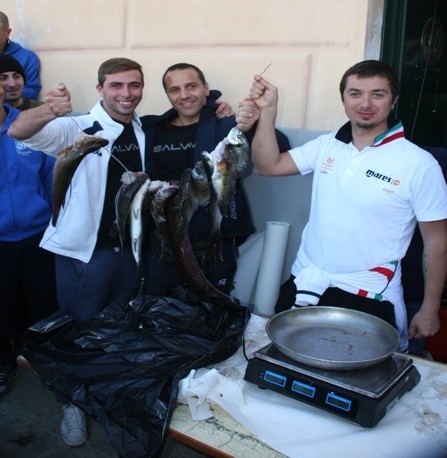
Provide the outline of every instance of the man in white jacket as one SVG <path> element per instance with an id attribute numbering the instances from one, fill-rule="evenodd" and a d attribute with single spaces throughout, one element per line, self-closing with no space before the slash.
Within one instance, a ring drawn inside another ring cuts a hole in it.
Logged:
<path id="1" fill-rule="evenodd" d="M 106 61 L 99 66 L 97 89 L 101 99 L 88 114 L 76 117 L 64 116 L 72 111 L 69 92 L 63 83 L 56 88 L 48 91 L 45 104 L 21 113 L 17 121 L 10 129 L 9 134 L 32 148 L 53 156 L 76 141 L 83 133 L 105 138 L 110 142 L 98 151 L 87 155 L 81 162 L 73 177 L 62 208 L 54 226 L 51 221 L 39 246 L 56 253 L 56 264 L 58 301 L 60 309 L 77 320 L 89 320 L 114 299 L 136 286 L 136 266 L 129 244 L 121 249 L 118 236 L 110 237 L 110 229 L 115 218 L 114 199 L 121 184 L 120 178 L 125 169 L 136 172 L 144 170 L 144 157 L 145 139 L 140 120 L 135 111 L 142 98 L 144 83 L 144 76 L 140 64 L 125 58 L 114 58 Z M 70 403 L 63 406 L 64 415 L 61 425 L 61 433 L 64 443 L 69 446 L 80 446 L 85 442 L 87 435 L 85 417 L 82 411 Z"/>

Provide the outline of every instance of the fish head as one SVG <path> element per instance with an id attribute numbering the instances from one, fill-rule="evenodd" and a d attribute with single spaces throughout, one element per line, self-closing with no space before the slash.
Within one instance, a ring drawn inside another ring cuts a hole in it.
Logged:
<path id="1" fill-rule="evenodd" d="M 139 172 L 125 171 L 122 175 L 120 180 L 123 185 L 127 186 L 132 184 L 138 182 L 142 185 L 146 180 L 148 178 L 149 178 L 147 174 L 143 172 Z"/>
<path id="2" fill-rule="evenodd" d="M 195 199 L 198 206 L 204 206 L 210 201 L 212 192 L 210 182 L 211 177 L 208 176 L 208 172 L 206 167 L 203 161 L 198 161 L 188 177 L 190 182 L 188 187 L 183 186 L 182 190 L 183 194 L 186 190 L 192 194 L 191 198 Z"/>
<path id="3" fill-rule="evenodd" d="M 153 180 L 155 181 L 151 181 L 151 182 L 148 189 L 148 194 L 150 195 L 154 195 L 166 182 L 159 180 Z"/>
<path id="4" fill-rule="evenodd" d="M 243 132 L 237 127 L 233 127 L 229 133 L 227 137 L 230 143 L 231 147 L 232 153 L 235 157 L 237 175 L 241 176 L 248 164 L 250 159 L 250 154 L 251 150 L 247 139 Z"/>
<path id="5" fill-rule="evenodd" d="M 209 183 L 211 179 L 214 165 L 204 158 L 202 160 L 197 162 L 191 172 L 191 179 L 194 184 L 195 188 L 205 188 L 209 187 Z"/>
<path id="6" fill-rule="evenodd" d="M 72 148 L 79 150 L 85 150 L 85 153 L 93 152 L 107 145 L 110 142 L 106 139 L 95 135 L 82 134 L 74 143 Z"/>
<path id="7" fill-rule="evenodd" d="M 164 203 L 180 191 L 180 186 L 178 182 L 162 182 L 162 184 L 156 192 L 154 196 L 154 200 L 158 205 Z"/>
<path id="8" fill-rule="evenodd" d="M 136 180 L 135 173 L 130 171 L 125 171 L 122 175 L 120 180 L 123 185 L 129 185 L 135 182 Z"/>
<path id="9" fill-rule="evenodd" d="M 232 145 L 242 146 L 245 142 L 248 146 L 248 142 L 243 132 L 237 127 L 233 127 L 227 136 L 227 138 Z"/>
<path id="10" fill-rule="evenodd" d="M 201 182 L 208 182 L 209 177 L 208 172 L 207 166 L 205 163 L 205 158 L 202 158 L 202 160 L 198 161 L 195 165 L 191 172 L 191 179 L 198 183 Z M 203 154 L 207 154 L 209 153 L 205 153 Z"/>
<path id="11" fill-rule="evenodd" d="M 108 144 L 110 142 L 106 139 L 93 135 L 83 134 L 70 146 L 64 149 L 57 154 L 58 159 L 70 160 L 74 160 L 85 157 L 89 153 L 93 152 Z"/>
<path id="12" fill-rule="evenodd" d="M 201 156 L 202 156 L 202 158 L 201 162 L 203 166 L 203 169 L 207 175 L 209 181 L 210 180 L 214 171 L 214 166 L 213 159 L 210 153 L 206 152 L 203 152 Z M 202 171 L 198 170 L 198 174 Z"/>

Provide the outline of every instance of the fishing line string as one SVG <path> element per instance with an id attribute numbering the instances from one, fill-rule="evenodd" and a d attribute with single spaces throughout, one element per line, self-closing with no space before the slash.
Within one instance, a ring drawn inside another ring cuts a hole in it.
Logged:
<path id="1" fill-rule="evenodd" d="M 265 68 L 262 73 L 261 73 L 257 76 L 262 76 L 267 70 L 271 65 L 271 63 L 269 63 Z"/>
<path id="2" fill-rule="evenodd" d="M 121 165 L 126 172 L 130 172 L 129 171 L 125 165 L 115 156 L 114 155 L 109 149 L 104 146 L 103 149 L 115 160 Z M 72 120 L 79 129 L 85 134 L 82 129 L 76 121 L 74 116 L 71 117 Z"/>

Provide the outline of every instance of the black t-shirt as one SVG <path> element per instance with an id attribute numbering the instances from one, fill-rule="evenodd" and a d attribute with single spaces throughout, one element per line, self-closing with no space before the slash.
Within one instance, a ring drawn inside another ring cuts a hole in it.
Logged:
<path id="1" fill-rule="evenodd" d="M 98 235 L 96 247 L 118 247 L 120 244 L 118 233 L 113 237 L 109 236 L 112 225 L 115 220 L 115 197 L 121 185 L 121 175 L 127 170 L 135 172 L 142 171 L 142 165 L 139 146 L 131 123 L 127 124 L 114 120 L 123 125 L 124 129 L 122 133 L 115 141 L 112 146 L 110 151 L 113 156 L 109 159 L 106 191 L 102 215 Z"/>
<path id="2" fill-rule="evenodd" d="M 167 122 L 158 127 L 155 135 L 153 152 L 155 156 L 156 172 L 156 178 L 159 180 L 180 180 L 185 169 L 194 167 L 194 153 L 198 123 L 185 126 L 174 126 Z"/>

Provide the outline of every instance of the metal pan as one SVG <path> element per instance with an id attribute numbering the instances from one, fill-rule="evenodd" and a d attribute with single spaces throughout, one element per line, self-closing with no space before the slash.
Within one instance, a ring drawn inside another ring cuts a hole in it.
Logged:
<path id="1" fill-rule="evenodd" d="M 314 367 L 338 370 L 353 370 L 373 366 L 386 359 L 399 347 L 399 334 L 393 326 L 381 319 L 369 314 L 353 310 L 335 307 L 321 306 L 309 306 L 296 308 L 282 312 L 272 317 L 268 322 L 266 328 L 267 333 L 273 343 L 282 353 L 296 361 Z"/>

